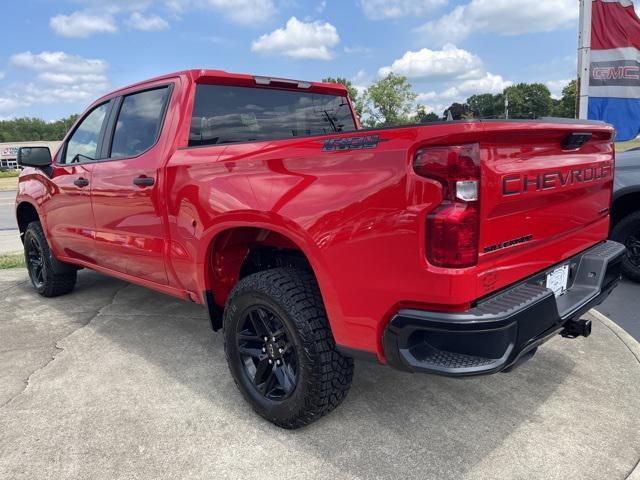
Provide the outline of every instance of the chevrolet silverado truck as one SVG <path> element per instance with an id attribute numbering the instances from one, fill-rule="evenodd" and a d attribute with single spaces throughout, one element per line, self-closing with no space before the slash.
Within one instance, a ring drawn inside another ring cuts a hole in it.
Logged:
<path id="1" fill-rule="evenodd" d="M 112 92 L 93 103 L 74 125 L 53 157 L 46 148 L 23 148 L 16 210 L 31 282 L 37 292 L 48 298 L 72 291 L 79 268 L 88 268 L 207 307 L 213 330 L 222 329 L 228 366 L 240 391 L 256 412 L 282 428 L 299 428 L 335 409 L 347 395 L 353 375 L 355 357 L 369 359 L 406 371 L 462 377 L 510 370 L 532 356 L 541 344 L 556 334 L 571 338 L 590 334 L 590 323 L 580 316 L 604 300 L 619 280 L 624 246 L 607 240 L 614 170 L 613 128 L 602 123 L 574 121 L 462 121 L 362 130 L 344 86 L 203 70 L 189 70 L 156 78 Z"/>

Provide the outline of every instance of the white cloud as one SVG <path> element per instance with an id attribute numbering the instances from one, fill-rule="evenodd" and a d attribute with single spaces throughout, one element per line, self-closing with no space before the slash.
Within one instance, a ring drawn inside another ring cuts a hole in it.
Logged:
<path id="1" fill-rule="evenodd" d="M 549 89 L 553 98 L 558 99 L 562 98 L 562 90 L 573 80 L 576 78 L 566 78 L 568 79 L 552 80 L 545 82 L 545 84 Z"/>
<path id="2" fill-rule="evenodd" d="M 69 73 L 102 73 L 107 69 L 108 65 L 104 60 L 98 59 L 89 59 L 75 55 L 71 55 L 61 51 L 54 52 L 44 51 L 38 54 L 34 54 L 29 51 L 11 55 L 10 61 L 14 65 L 35 70 L 42 70 Z"/>
<path id="3" fill-rule="evenodd" d="M 107 13 L 95 14 L 77 11 L 69 15 L 59 15 L 55 16 L 50 19 L 50 27 L 56 34 L 72 38 L 86 38 L 94 34 L 101 33 L 113 33 L 117 32 L 117 27 L 113 16 Z"/>
<path id="4" fill-rule="evenodd" d="M 327 4 L 326 0 L 322 0 L 317 6 L 316 9 L 316 13 L 319 14 L 323 13 L 323 12 L 326 8 Z"/>
<path id="5" fill-rule="evenodd" d="M 106 73 L 108 65 L 104 60 L 87 58 L 62 52 L 50 52 L 46 51 L 36 54 L 29 51 L 15 54 L 10 59 L 11 65 L 26 70 L 31 70 L 37 75 L 23 85 L 15 84 L 4 92 L 6 96 L 0 97 L 0 112 L 10 112 L 14 113 L 17 109 L 34 105 L 64 103 L 80 103 L 78 109 L 104 93 L 110 88 Z"/>
<path id="6" fill-rule="evenodd" d="M 486 72 L 484 76 L 474 79 L 470 79 L 453 85 L 436 95 L 431 95 L 436 92 L 430 92 L 426 95 L 432 97 L 429 99 L 438 101 L 442 104 L 447 102 L 450 103 L 455 102 L 462 103 L 469 97 L 476 94 L 483 94 L 487 93 L 494 94 L 502 93 L 504 89 L 514 84 L 510 81 L 504 80 L 502 76 L 493 74 Z"/>
<path id="7" fill-rule="evenodd" d="M 1 80 L 5 77 L 5 73 L 4 71 L 0 71 L 0 80 Z"/>
<path id="8" fill-rule="evenodd" d="M 151 15 L 145 16 L 139 12 L 136 11 L 132 13 L 127 21 L 127 25 L 131 28 L 144 31 L 157 31 L 169 28 L 169 23 L 158 15 Z"/>
<path id="9" fill-rule="evenodd" d="M 418 94 L 416 101 L 419 104 L 423 104 L 428 112 L 432 111 L 440 115 L 454 102 L 463 103 L 470 95 L 488 93 L 495 94 L 502 93 L 504 89 L 514 84 L 513 82 L 506 80 L 501 76 L 492 74 L 488 72 L 484 72 L 482 76 L 455 83 L 442 91 L 438 92 L 434 90 Z"/>
<path id="10" fill-rule="evenodd" d="M 370 57 L 373 51 L 371 48 L 360 46 L 355 46 L 351 47 L 345 46 L 343 50 L 347 54 L 357 54 L 366 57 Z"/>
<path id="11" fill-rule="evenodd" d="M 421 16 L 447 4 L 449 0 L 360 0 L 360 4 L 366 16 L 372 20 L 392 19 L 410 16 Z"/>
<path id="12" fill-rule="evenodd" d="M 351 78 L 352 85 L 357 90 L 359 94 L 363 94 L 366 89 L 371 83 L 373 79 L 366 71 L 361 69 L 357 72 L 355 76 Z"/>
<path id="13" fill-rule="evenodd" d="M 11 112 L 23 105 L 18 99 L 7 97 L 0 97 L 0 112 L 4 113 L 7 112 Z M 10 117 L 5 117 L 8 118 Z"/>
<path id="14" fill-rule="evenodd" d="M 446 77 L 465 78 L 477 75 L 482 67 L 482 60 L 476 55 L 448 43 L 440 50 L 432 50 L 425 48 L 418 51 L 408 51 L 400 58 L 394 61 L 391 66 L 379 68 L 379 76 L 385 76 L 392 72 L 413 79 L 430 79 Z"/>
<path id="15" fill-rule="evenodd" d="M 336 28 L 330 23 L 322 23 L 318 21 L 305 23 L 300 21 L 295 17 L 291 17 L 284 28 L 280 28 L 268 34 L 263 35 L 258 39 L 252 42 L 251 50 L 255 52 L 277 54 L 297 58 L 329 60 L 334 56 L 331 49 L 339 43 L 340 39 Z"/>
<path id="16" fill-rule="evenodd" d="M 26 86 L 24 90 L 24 98 L 29 104 L 40 103 L 52 104 L 59 103 L 69 103 L 76 102 L 84 104 L 91 102 L 107 91 L 109 87 L 107 83 L 102 84 L 98 83 L 79 83 L 61 86 L 50 85 L 46 85 L 31 83 Z"/>
<path id="17" fill-rule="evenodd" d="M 425 35 L 434 40 L 439 40 L 444 42 L 459 41 L 474 32 L 494 33 L 504 35 L 515 35 L 527 33 L 546 32 L 573 26 L 578 18 L 578 6 L 575 0 L 472 0 L 467 4 L 458 6 L 449 13 L 435 21 L 431 21 L 417 30 L 421 35 Z"/>
<path id="18" fill-rule="evenodd" d="M 504 89 L 514 84 L 513 82 L 505 80 L 501 75 L 496 75 L 486 72 L 483 77 L 466 80 L 456 87 L 461 94 L 469 95 L 483 93 L 491 93 L 493 94 L 502 93 Z"/>
<path id="19" fill-rule="evenodd" d="M 45 72 L 38 75 L 39 79 L 49 83 L 65 85 L 75 84 L 79 82 L 88 83 L 100 83 L 107 82 L 106 76 L 101 74 L 77 74 L 73 75 L 64 73 Z"/>

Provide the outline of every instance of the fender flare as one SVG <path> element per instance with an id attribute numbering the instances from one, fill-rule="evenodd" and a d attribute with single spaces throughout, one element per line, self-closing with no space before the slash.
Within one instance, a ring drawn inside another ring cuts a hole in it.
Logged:
<path id="1" fill-rule="evenodd" d="M 334 322 L 330 319 L 338 314 L 331 306 L 340 305 L 337 301 L 337 294 L 325 263 L 323 254 L 315 241 L 301 226 L 293 221 L 272 212 L 248 211 L 233 212 L 217 215 L 212 223 L 208 225 L 200 237 L 201 248 L 197 251 L 196 263 L 198 271 L 198 282 L 203 292 L 210 290 L 211 286 L 207 277 L 208 260 L 215 238 L 221 233 L 229 229 L 245 227 L 266 229 L 282 235 L 292 241 L 306 257 L 312 268 L 318 284 L 332 328 Z"/>

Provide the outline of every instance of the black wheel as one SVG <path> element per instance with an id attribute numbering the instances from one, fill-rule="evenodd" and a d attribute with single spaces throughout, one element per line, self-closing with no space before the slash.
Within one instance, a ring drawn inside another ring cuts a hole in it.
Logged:
<path id="1" fill-rule="evenodd" d="M 318 287 L 313 276 L 306 272 L 291 268 L 278 268 L 250 275 L 240 281 L 230 294 L 225 311 L 224 322 L 225 352 L 232 375 L 242 394 L 258 414 L 280 427 L 292 429 L 307 425 L 336 408 L 347 395 L 353 375 L 353 360 L 340 354 L 336 349 Z"/>
<path id="2" fill-rule="evenodd" d="M 640 212 L 636 212 L 626 216 L 616 224 L 611 233 L 611 238 L 625 245 L 627 249 L 627 254 L 622 263 L 622 271 L 626 277 L 635 282 L 640 282 Z"/>
<path id="3" fill-rule="evenodd" d="M 30 279 L 36 291 L 41 295 L 47 297 L 53 297 L 65 294 L 71 292 L 75 285 L 77 277 L 77 272 L 75 268 L 71 266 L 58 261 L 53 256 L 47 242 L 40 222 L 35 221 L 28 225 L 23 238 L 25 254 L 25 259 Z"/>

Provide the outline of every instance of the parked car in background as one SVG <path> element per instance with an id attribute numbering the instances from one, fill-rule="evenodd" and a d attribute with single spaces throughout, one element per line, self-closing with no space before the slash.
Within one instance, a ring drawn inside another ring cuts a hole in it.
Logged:
<path id="1" fill-rule="evenodd" d="M 622 269 L 625 276 L 635 282 L 640 282 L 640 146 L 621 153 L 616 153 L 616 167 L 611 219 L 611 231 L 610 238 L 626 245 L 627 249 L 627 255 L 623 260 Z"/>

